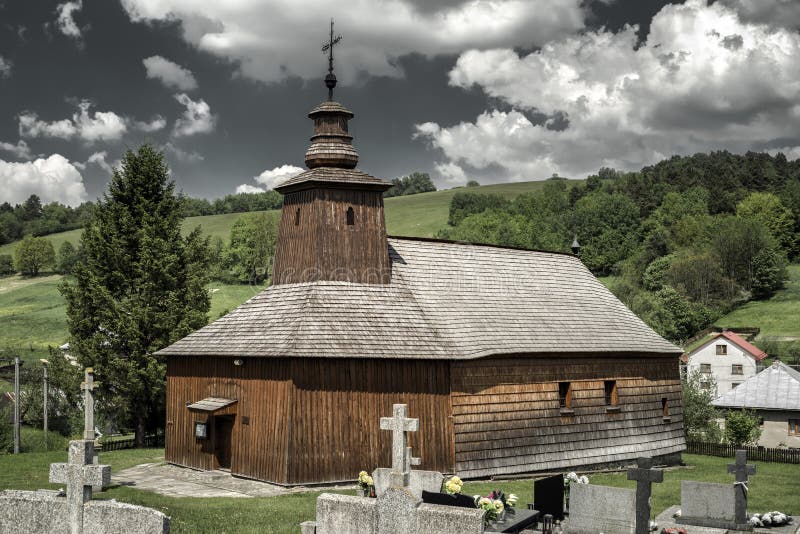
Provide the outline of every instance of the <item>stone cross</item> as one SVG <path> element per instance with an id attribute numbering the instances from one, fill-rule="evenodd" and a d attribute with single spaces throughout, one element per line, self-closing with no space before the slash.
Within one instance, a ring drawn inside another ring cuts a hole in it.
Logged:
<path id="1" fill-rule="evenodd" d="M 411 458 L 411 449 L 407 445 L 407 432 L 419 430 L 419 419 L 407 418 L 407 404 L 393 404 L 393 417 L 381 417 L 380 422 L 380 429 L 393 431 L 392 446 L 392 485 L 399 487 L 407 486 L 409 481 L 410 465 L 419 463 L 419 459 Z"/>
<path id="2" fill-rule="evenodd" d="M 94 441 L 95 437 L 94 410 L 94 391 L 100 384 L 94 381 L 94 370 L 90 367 L 85 368 L 85 379 L 80 388 L 84 391 L 84 407 L 85 417 L 84 440 L 89 440 Z"/>
<path id="3" fill-rule="evenodd" d="M 93 442 L 85 440 L 76 440 L 69 443 L 68 463 L 54 463 L 50 465 L 49 481 L 53 483 L 66 484 L 67 502 L 70 534 L 83 534 L 83 514 L 85 502 L 91 500 L 92 494 L 92 486 L 102 486 L 110 484 L 110 465 L 92 465 L 92 458 L 94 450 Z"/>
<path id="4" fill-rule="evenodd" d="M 651 509 L 650 505 L 651 489 L 651 483 L 655 482 L 659 483 L 663 482 L 663 471 L 652 469 L 652 458 L 642 457 L 637 459 L 638 468 L 630 468 L 627 472 L 627 480 L 637 480 L 636 501 L 636 525 L 635 530 L 636 534 L 646 534 L 649 532 Z"/>
<path id="5" fill-rule="evenodd" d="M 746 463 L 747 454 L 745 450 L 736 450 L 735 455 L 735 464 L 727 464 L 727 472 L 735 474 L 735 522 L 738 524 L 746 524 L 748 521 L 746 510 L 748 489 L 747 484 L 749 475 L 755 474 L 756 470 L 754 465 Z"/>

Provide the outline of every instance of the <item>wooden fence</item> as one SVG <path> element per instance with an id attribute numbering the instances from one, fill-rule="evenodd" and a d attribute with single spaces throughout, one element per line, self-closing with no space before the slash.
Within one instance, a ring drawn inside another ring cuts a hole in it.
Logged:
<path id="1" fill-rule="evenodd" d="M 768 448 L 756 446 L 741 446 L 737 447 L 732 445 L 724 444 L 701 442 L 687 442 L 686 453 L 725 457 L 735 457 L 735 450 L 747 450 L 747 460 L 770 462 L 800 464 L 800 449 L 788 449 Z"/>
<path id="2" fill-rule="evenodd" d="M 102 451 L 110 451 L 136 448 L 135 439 L 133 438 L 126 438 L 128 439 L 110 440 L 102 442 Z M 164 434 L 158 434 L 154 435 L 149 435 L 144 437 L 144 446 L 148 448 L 153 448 L 164 447 Z"/>

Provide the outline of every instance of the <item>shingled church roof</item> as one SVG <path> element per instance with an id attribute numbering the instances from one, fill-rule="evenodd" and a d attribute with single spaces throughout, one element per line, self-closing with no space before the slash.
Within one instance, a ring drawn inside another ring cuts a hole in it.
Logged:
<path id="1" fill-rule="evenodd" d="M 223 317 L 157 353 L 161 355 L 256 357 L 386 358 L 409 359 L 472 359 L 496 354 L 616 352 L 621 353 L 681 353 L 681 349 L 663 339 L 640 320 L 590 273 L 577 257 L 564 254 L 430 240 L 393 237 L 387 240 L 393 269 L 389 285 L 323 281 L 271 286 Z"/>

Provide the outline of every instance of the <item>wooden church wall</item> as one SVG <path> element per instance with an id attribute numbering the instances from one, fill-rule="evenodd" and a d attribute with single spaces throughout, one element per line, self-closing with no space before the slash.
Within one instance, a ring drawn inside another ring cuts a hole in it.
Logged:
<path id="1" fill-rule="evenodd" d="M 238 399 L 237 403 L 223 413 L 235 415 L 231 443 L 232 473 L 262 480 L 285 482 L 286 478 L 289 426 L 288 422 L 291 384 L 288 374 L 288 362 L 277 359 L 246 359 L 243 366 L 235 366 L 232 358 L 188 357 L 168 357 L 167 366 L 168 379 L 167 394 L 166 459 L 170 463 L 206 470 L 217 468 L 214 452 L 213 420 L 202 412 L 190 412 L 186 406 L 207 397 L 218 397 Z M 202 440 L 194 438 L 194 422 L 209 420 L 209 439 Z"/>
<path id="2" fill-rule="evenodd" d="M 278 284 L 313 281 L 318 279 L 347 281 L 363 283 L 388 283 L 390 274 L 383 213 L 382 192 L 332 189 L 318 189 L 290 193 L 285 197 L 279 229 L 279 235 L 274 266 L 273 283 Z M 353 208 L 353 225 L 347 224 L 347 208 Z"/>
<path id="3" fill-rule="evenodd" d="M 537 357 L 493 358 L 452 362 L 452 404 L 455 441 L 456 471 L 464 477 L 480 477 L 503 473 L 541 471 L 618 461 L 644 455 L 657 455 L 673 453 L 684 449 L 680 382 L 677 357 L 579 357 L 558 355 Z M 573 415 L 563 415 L 559 405 L 559 381 L 571 383 Z M 606 409 L 605 381 L 615 381 L 619 413 Z M 662 402 L 666 402 L 669 417 L 665 418 Z"/>
<path id="4" fill-rule="evenodd" d="M 449 392 L 449 362 L 423 360 L 339 359 L 306 358 L 292 360 L 291 369 L 294 385 L 292 394 L 290 451 L 288 483 L 354 480 L 361 470 L 391 466 L 391 432 L 379 429 L 380 418 L 391 416 L 393 403 L 408 403 L 409 417 L 420 418 L 420 431 L 408 433 L 413 454 L 423 460 L 419 468 L 453 472 L 453 450 Z"/>

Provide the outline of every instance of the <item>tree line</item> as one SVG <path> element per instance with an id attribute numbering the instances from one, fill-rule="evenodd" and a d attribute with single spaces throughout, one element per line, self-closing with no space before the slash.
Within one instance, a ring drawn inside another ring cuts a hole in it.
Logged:
<path id="1" fill-rule="evenodd" d="M 624 173 L 605 168 L 582 183 L 569 188 L 564 179 L 548 179 L 541 190 L 509 200 L 497 195 L 457 192 L 451 201 L 448 225 L 437 234 L 441 238 L 568 252 L 575 235 L 580 243 L 582 262 L 598 276 L 607 276 L 610 289 L 641 318 L 663 336 L 678 343 L 713 323 L 717 318 L 749 299 L 767 298 L 782 287 L 787 277 L 786 262 L 800 258 L 800 161 L 788 162 L 782 154 L 749 153 L 744 155 L 717 152 L 684 157 L 674 157 L 636 172 Z"/>

